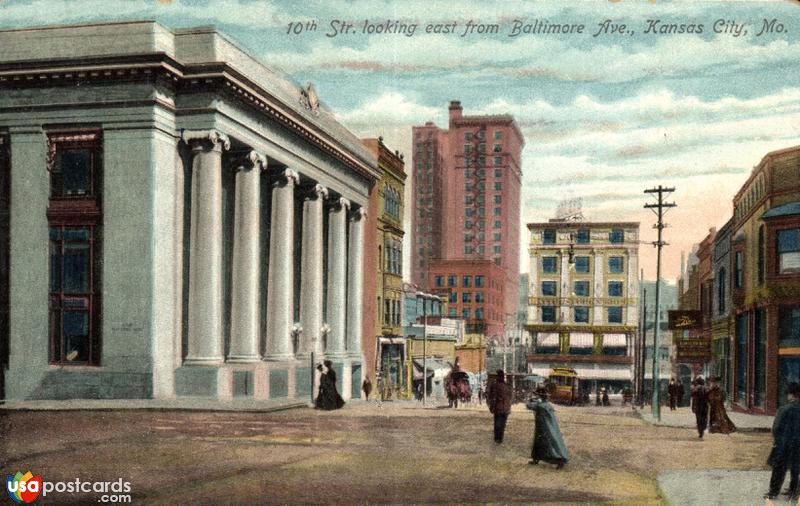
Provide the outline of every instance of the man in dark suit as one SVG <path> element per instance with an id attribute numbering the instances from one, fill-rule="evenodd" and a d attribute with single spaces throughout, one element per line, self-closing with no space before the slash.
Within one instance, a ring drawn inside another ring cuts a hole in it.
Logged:
<path id="1" fill-rule="evenodd" d="M 800 385 L 796 383 L 789 383 L 787 390 L 788 403 L 780 408 L 776 414 L 772 429 L 774 444 L 767 463 L 773 468 L 770 482 L 769 491 L 766 497 L 771 499 L 776 498 L 784 481 L 787 468 L 790 472 L 790 480 L 789 489 L 784 493 L 795 499 L 800 493 L 798 486 L 798 476 L 800 468 L 800 401 Z"/>
<path id="2" fill-rule="evenodd" d="M 708 414 L 709 410 L 708 399 L 708 393 L 704 380 L 700 375 L 695 379 L 691 394 L 692 409 L 696 418 L 697 429 L 699 434 L 699 438 L 703 438 L 704 432 L 708 424 Z"/>
<path id="3" fill-rule="evenodd" d="M 489 386 L 487 390 L 487 404 L 491 413 L 494 415 L 494 441 L 498 444 L 502 443 L 507 419 L 511 409 L 512 393 L 510 386 L 505 381 L 504 370 L 498 369 L 496 375 L 496 381 Z"/>

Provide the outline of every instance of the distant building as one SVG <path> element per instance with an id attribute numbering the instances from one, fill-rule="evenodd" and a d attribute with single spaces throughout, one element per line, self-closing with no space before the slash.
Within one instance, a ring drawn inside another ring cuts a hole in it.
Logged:
<path id="1" fill-rule="evenodd" d="M 662 394 L 666 394 L 666 385 L 671 377 L 674 376 L 679 379 L 673 368 L 672 357 L 674 353 L 673 339 L 672 334 L 668 327 L 668 310 L 677 309 L 677 297 L 678 287 L 674 284 L 670 284 L 662 280 L 660 287 L 660 317 L 658 358 L 659 364 L 659 382 Z M 656 312 L 655 307 L 655 281 L 642 281 L 640 285 L 639 307 L 638 311 L 641 319 L 642 312 L 646 307 L 645 322 L 645 334 L 644 391 L 652 394 L 653 345 L 654 341 Z M 688 401 L 688 395 L 683 401 Z M 639 321 L 640 328 L 643 323 Z"/>
<path id="2" fill-rule="evenodd" d="M 457 310 L 470 312 L 469 320 L 483 319 L 487 336 L 501 336 L 504 326 L 516 319 L 519 285 L 519 243 L 521 172 L 521 151 L 525 140 L 511 115 L 464 116 L 460 102 L 452 101 L 449 107 L 449 129 L 443 130 L 430 122 L 412 129 L 414 187 L 411 262 L 412 282 L 431 290 L 437 288 L 431 283 L 437 275 L 452 275 L 459 279 L 479 275 L 488 280 L 498 280 L 502 298 L 491 301 L 492 307 L 473 302 L 469 306 L 459 305 Z M 443 271 L 442 262 L 452 262 Z M 474 317 L 479 308 L 482 316 Z"/>
<path id="3" fill-rule="evenodd" d="M 530 236 L 529 303 L 526 329 L 532 334 L 533 350 L 528 356 L 529 371 L 546 377 L 553 366 L 570 366 L 576 370 L 587 390 L 607 385 L 619 389 L 632 384 L 633 346 L 638 327 L 638 278 L 639 222 L 593 222 L 552 220 L 548 222 L 529 224 Z"/>

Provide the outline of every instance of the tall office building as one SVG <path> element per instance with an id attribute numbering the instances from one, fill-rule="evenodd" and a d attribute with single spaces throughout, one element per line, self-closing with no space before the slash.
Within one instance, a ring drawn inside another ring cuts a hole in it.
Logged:
<path id="1" fill-rule="evenodd" d="M 449 129 L 441 129 L 431 122 L 413 128 L 413 217 L 411 261 L 413 282 L 449 298 L 449 315 L 465 319 L 469 330 L 479 330 L 489 337 L 499 337 L 507 323 L 514 324 L 519 294 L 519 243 L 522 135 L 511 115 L 463 116 L 460 101 L 451 101 L 449 108 Z M 475 276 L 492 289 L 485 292 L 475 286 Z M 456 280 L 453 284 L 443 280 Z"/>

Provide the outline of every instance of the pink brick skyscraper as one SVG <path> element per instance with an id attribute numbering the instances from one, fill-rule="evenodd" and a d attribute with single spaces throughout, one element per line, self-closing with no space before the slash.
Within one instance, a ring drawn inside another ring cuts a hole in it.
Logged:
<path id="1" fill-rule="evenodd" d="M 470 324 L 483 320 L 487 337 L 501 333 L 503 325 L 515 317 L 519 300 L 521 153 L 524 142 L 520 131 L 511 115 L 463 116 L 460 101 L 451 101 L 449 108 L 449 126 L 445 131 L 431 122 L 412 128 L 413 150 L 413 216 L 411 260 L 412 279 L 417 285 L 438 293 L 450 292 L 449 316 L 463 317 Z M 501 269 L 487 269 L 483 282 L 500 285 L 501 295 L 481 294 L 477 303 L 474 279 L 476 265 L 487 264 L 479 260 L 488 260 Z M 473 260 L 469 273 L 463 272 L 464 260 Z M 456 277 L 456 284 L 448 283 L 450 275 Z"/>

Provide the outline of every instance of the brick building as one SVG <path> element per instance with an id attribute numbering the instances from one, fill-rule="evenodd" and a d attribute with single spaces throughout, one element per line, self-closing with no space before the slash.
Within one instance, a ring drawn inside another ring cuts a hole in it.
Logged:
<path id="1" fill-rule="evenodd" d="M 520 158 L 524 140 L 512 116 L 506 115 L 480 116 L 465 116 L 459 101 L 451 101 L 449 108 L 449 129 L 440 129 L 431 122 L 412 128 L 414 188 L 411 263 L 412 281 L 433 290 L 431 271 L 434 261 L 441 268 L 440 261 L 483 260 L 486 267 L 491 263 L 502 270 L 503 299 L 500 303 L 501 310 L 485 325 L 498 335 L 502 334 L 504 325 L 515 316 L 518 302 L 521 165 Z M 474 276 L 474 264 L 455 262 L 447 270 L 460 279 L 465 275 Z M 469 274 L 456 270 L 462 266 L 471 270 Z"/>

